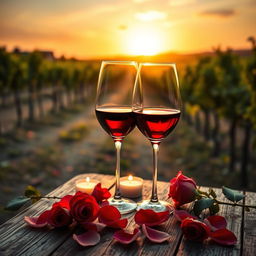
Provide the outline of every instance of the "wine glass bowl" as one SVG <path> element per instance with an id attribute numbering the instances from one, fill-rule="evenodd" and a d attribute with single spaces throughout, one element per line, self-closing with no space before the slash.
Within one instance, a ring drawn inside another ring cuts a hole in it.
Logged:
<path id="1" fill-rule="evenodd" d="M 109 199 L 109 204 L 115 206 L 119 210 L 121 214 L 126 214 L 136 209 L 137 204 L 131 200 L 121 198 L 120 189 L 120 153 L 123 139 L 135 128 L 135 121 L 134 114 L 132 110 L 132 97 L 135 80 L 137 72 L 137 63 L 132 61 L 103 61 L 100 70 L 97 89 L 96 104 L 95 108 L 96 116 L 103 129 L 113 138 L 116 150 L 116 184 L 114 197 Z"/>
<path id="2" fill-rule="evenodd" d="M 181 100 L 180 96 L 178 78 L 175 64 L 163 63 L 141 63 L 139 66 L 136 79 L 133 96 L 133 113 L 134 111 L 137 126 L 144 136 L 151 142 L 153 150 L 153 182 L 151 199 L 141 202 L 138 208 L 147 209 L 152 209 L 156 211 L 162 211 L 166 210 L 169 203 L 158 200 L 157 193 L 157 160 L 160 143 L 174 130 L 180 118 L 181 110 Z"/>

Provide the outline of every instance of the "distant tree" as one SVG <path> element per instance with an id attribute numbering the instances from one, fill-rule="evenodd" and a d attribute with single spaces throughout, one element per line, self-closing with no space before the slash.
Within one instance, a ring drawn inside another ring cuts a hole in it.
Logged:
<path id="1" fill-rule="evenodd" d="M 4 107 L 6 104 L 6 96 L 8 91 L 10 80 L 10 73 L 12 69 L 11 56 L 6 50 L 5 47 L 0 47 L 0 89 L 1 101 L 1 105 Z"/>
<path id="2" fill-rule="evenodd" d="M 234 169 L 237 158 L 236 151 L 237 144 L 236 141 L 236 133 L 238 124 L 242 116 L 241 110 L 245 101 L 247 97 L 247 92 L 245 86 L 241 83 L 242 77 L 242 67 L 239 61 L 238 56 L 234 55 L 231 48 L 224 52 L 220 48 L 216 50 L 217 60 L 217 64 L 219 69 L 218 76 L 219 74 L 220 92 L 222 102 L 221 107 L 221 113 L 230 122 L 229 133 L 230 144 L 229 147 L 229 155 L 230 159 L 229 166 L 229 170 L 231 173 Z"/>
<path id="3" fill-rule="evenodd" d="M 26 67 L 25 63 L 20 60 L 22 59 L 15 57 L 17 56 L 12 56 L 11 61 L 12 59 L 12 71 L 10 75 L 10 88 L 13 93 L 14 97 L 14 102 L 16 111 L 17 121 L 17 125 L 18 127 L 22 126 L 23 122 L 23 115 L 21 97 L 21 92 L 24 87 L 25 87 L 26 81 Z"/>
<path id="4" fill-rule="evenodd" d="M 204 115 L 204 125 L 203 134 L 206 141 L 210 140 L 210 111 L 213 109 L 214 105 L 211 95 L 212 88 L 217 85 L 217 79 L 213 68 L 211 64 L 211 58 L 209 57 L 204 57 L 202 58 L 201 58 L 196 66 L 195 75 L 197 78 L 196 83 L 194 87 L 194 93 L 196 102 L 197 102 L 202 110 Z"/>
<path id="5" fill-rule="evenodd" d="M 194 87 L 196 80 L 193 68 L 190 66 L 186 66 L 184 75 L 182 79 L 181 93 L 182 95 L 183 102 L 184 116 L 190 125 L 191 124 L 192 124 L 191 114 L 190 113 L 190 109 L 191 105 L 195 104 L 194 99 Z M 200 119 L 196 123 L 196 128 L 199 133 L 200 133 L 201 130 Z"/>
<path id="6" fill-rule="evenodd" d="M 29 113 L 28 117 L 29 121 L 34 121 L 35 119 L 35 108 L 36 90 L 37 80 L 39 79 L 40 69 L 43 59 L 40 53 L 41 52 L 35 51 L 31 53 L 30 53 L 28 57 L 28 107 Z"/>
<path id="7" fill-rule="evenodd" d="M 246 65 L 246 70 L 245 70 L 247 82 L 249 87 L 248 88 L 248 93 L 249 95 L 247 103 L 249 103 L 245 107 L 244 116 L 243 114 L 244 122 L 244 138 L 242 148 L 241 171 L 241 179 L 243 187 L 247 187 L 248 183 L 248 165 L 250 160 L 250 156 L 251 152 L 250 151 L 252 132 L 253 126 L 256 130 L 256 41 L 254 37 L 249 37 L 248 40 L 252 45 L 252 55 Z"/>

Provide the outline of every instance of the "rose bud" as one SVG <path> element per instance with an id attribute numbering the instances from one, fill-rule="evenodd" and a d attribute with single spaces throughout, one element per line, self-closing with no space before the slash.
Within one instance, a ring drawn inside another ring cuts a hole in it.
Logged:
<path id="1" fill-rule="evenodd" d="M 93 195 L 98 203 L 102 203 L 102 201 L 107 199 L 111 197 L 111 195 L 108 189 L 107 188 L 103 188 L 101 187 L 101 183 L 98 183 L 95 187 L 92 193 L 92 197 Z"/>
<path id="2" fill-rule="evenodd" d="M 100 207 L 99 206 L 94 197 L 85 193 L 79 192 L 77 192 L 70 201 L 70 212 L 72 217 L 79 223 L 90 222 L 94 221 L 98 216 Z"/>
<path id="3" fill-rule="evenodd" d="M 55 204 L 49 212 L 48 215 L 48 224 L 49 224 L 54 227 L 62 227 L 70 225 L 72 222 L 72 218 L 68 210 L 64 208 L 57 204 Z"/>
<path id="4" fill-rule="evenodd" d="M 174 201 L 175 207 L 191 202 L 195 199 L 196 188 L 196 184 L 194 180 L 183 175 L 181 171 L 179 171 L 176 177 L 170 180 L 170 184 L 169 197 L 172 197 L 173 201 Z"/>
<path id="5" fill-rule="evenodd" d="M 210 228 L 204 223 L 200 221 L 191 218 L 187 218 L 182 221 L 181 226 L 184 236 L 189 240 L 199 242 L 201 242 L 208 238 L 210 233 Z"/>

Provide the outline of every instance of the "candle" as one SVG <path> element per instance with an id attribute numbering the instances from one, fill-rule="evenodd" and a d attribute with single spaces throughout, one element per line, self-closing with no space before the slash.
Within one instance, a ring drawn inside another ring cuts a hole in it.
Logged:
<path id="1" fill-rule="evenodd" d="M 90 177 L 86 177 L 86 179 L 81 179 L 76 181 L 76 191 L 85 192 L 83 193 L 91 194 L 93 192 L 94 188 L 99 182 L 96 180 L 91 180 Z"/>
<path id="2" fill-rule="evenodd" d="M 120 190 L 121 194 L 123 197 L 134 198 L 142 196 L 143 179 L 142 179 L 138 177 L 134 177 L 131 175 L 127 176 L 120 179 Z"/>

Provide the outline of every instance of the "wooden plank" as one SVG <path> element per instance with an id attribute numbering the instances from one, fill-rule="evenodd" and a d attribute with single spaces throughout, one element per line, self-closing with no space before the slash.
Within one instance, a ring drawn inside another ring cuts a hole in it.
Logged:
<path id="1" fill-rule="evenodd" d="M 59 247 L 53 255 L 55 256 L 60 255 L 99 255 L 112 256 L 123 255 L 121 256 L 130 255 L 172 255 L 175 251 L 180 241 L 181 235 L 181 231 L 177 222 L 172 215 L 167 223 L 163 224 L 160 228 L 162 230 L 170 233 L 171 237 L 170 241 L 162 244 L 156 244 L 152 243 L 145 238 L 142 238 L 130 245 L 125 246 L 119 243 L 114 241 L 112 238 L 114 231 L 106 230 L 102 235 L 100 244 L 96 246 L 88 248 L 83 248 L 77 244 L 72 238 L 68 239 L 64 244 Z M 169 190 L 169 183 L 163 182 L 158 182 L 158 192 L 160 200 L 166 200 Z M 148 199 L 151 194 L 151 181 L 144 181 L 143 198 Z M 129 215 L 128 214 L 129 222 L 127 229 L 133 230 L 135 225 L 133 217 L 134 213 Z"/>
<path id="2" fill-rule="evenodd" d="M 243 245 L 243 255 L 249 256 L 253 256 L 256 255 L 256 209 L 254 209 L 250 208 L 250 212 L 248 212 L 244 211 L 244 225 L 243 232 L 244 230 Z M 256 193 L 248 192 L 246 192 L 245 204 L 250 205 L 256 205 Z"/>
<path id="3" fill-rule="evenodd" d="M 55 229 L 50 231 L 47 229 L 33 229 L 27 226 L 24 222 L 24 216 L 34 216 L 51 207 L 53 200 L 41 199 L 41 200 L 27 209 L 23 211 L 16 216 L 5 223 L 0 227 L 0 254 L 3 255 L 35 255 L 40 255 L 44 256 L 48 254 L 45 252 L 52 252 L 70 236 L 73 230 L 67 230 Z M 84 174 L 75 177 L 66 183 L 56 189 L 52 192 L 47 195 L 50 196 L 63 196 L 75 192 L 74 185 L 76 180 L 82 178 L 89 176 L 93 179 L 97 179 L 101 182 L 103 186 L 108 187 L 112 186 L 114 182 L 114 176 L 106 175 L 88 174 Z"/>
<path id="4" fill-rule="evenodd" d="M 111 244 L 113 235 L 115 231 L 108 228 L 104 230 L 101 234 L 101 239 L 100 244 L 97 245 L 92 247 L 83 247 L 77 244 L 71 237 L 53 253 L 54 256 L 59 255 L 63 256 L 68 255 L 77 255 L 75 256 L 84 255 L 103 255 L 104 253 Z M 148 186 L 149 182 L 150 181 L 145 181 L 144 184 L 143 188 L 143 192 L 144 198 L 148 198 L 151 192 L 151 187 Z M 129 224 L 131 226 L 130 222 L 134 213 L 129 213 L 131 214 L 123 215 L 124 218 L 128 218 Z"/>
<path id="5" fill-rule="evenodd" d="M 232 255 L 236 256 L 240 255 L 241 245 L 241 237 L 242 211 L 242 207 L 236 207 L 225 205 L 220 205 L 220 211 L 218 214 L 225 217 L 228 223 L 228 229 L 234 232 L 238 239 L 237 245 L 228 247 L 222 246 L 217 244 L 213 242 L 203 243 L 205 244 L 192 242 L 187 240 L 183 237 L 177 254 L 178 255 L 201 256 L 199 255 L 205 256 L 209 255 L 213 256 L 224 255 Z M 222 193 L 221 189 L 214 189 L 220 201 L 229 202 Z M 208 188 L 201 188 L 201 190 L 208 190 Z"/>

